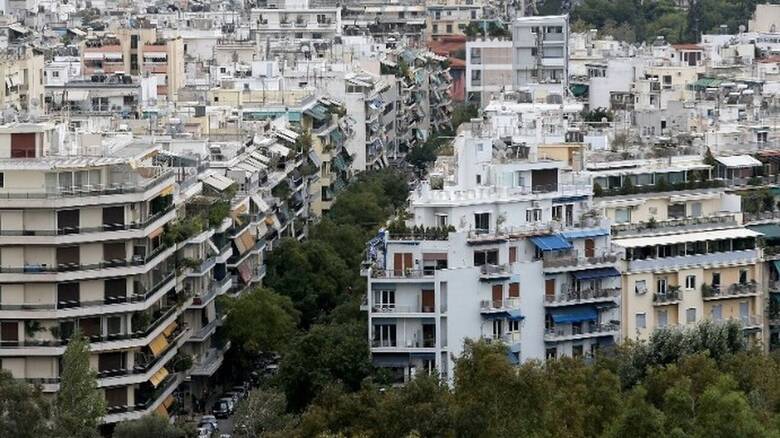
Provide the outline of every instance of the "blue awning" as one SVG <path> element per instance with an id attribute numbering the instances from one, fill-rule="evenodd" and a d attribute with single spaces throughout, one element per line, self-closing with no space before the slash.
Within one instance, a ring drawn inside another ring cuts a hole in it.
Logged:
<path id="1" fill-rule="evenodd" d="M 510 346 L 510 352 L 515 353 L 519 353 L 521 350 L 521 345 L 519 342 L 511 345 Z"/>
<path id="2" fill-rule="evenodd" d="M 579 271 L 572 272 L 576 280 L 582 281 L 598 279 L 612 277 L 618 277 L 622 274 L 618 270 L 612 267 L 602 268 Z"/>
<path id="3" fill-rule="evenodd" d="M 605 228 L 593 228 L 595 229 L 581 230 L 572 231 L 564 232 L 560 233 L 562 237 L 568 240 L 575 239 L 588 238 L 592 237 L 605 236 L 610 234 L 609 230 Z"/>
<path id="4" fill-rule="evenodd" d="M 593 306 L 580 306 L 582 307 L 565 308 L 552 310 L 552 319 L 557 324 L 563 324 L 587 321 L 593 321 L 597 319 L 598 315 L 597 309 Z"/>
<path id="5" fill-rule="evenodd" d="M 542 236 L 532 237 L 531 240 L 536 247 L 543 251 L 553 251 L 560 250 L 571 249 L 572 247 L 571 243 L 564 239 L 560 235 L 556 235 Z"/>
<path id="6" fill-rule="evenodd" d="M 507 312 L 509 320 L 515 321 L 524 319 L 524 314 L 523 316 L 520 310 L 521 309 L 512 309 Z"/>
<path id="7" fill-rule="evenodd" d="M 518 365 L 519 363 L 519 357 L 518 353 L 514 352 L 508 352 L 507 354 L 507 358 L 511 365 Z"/>

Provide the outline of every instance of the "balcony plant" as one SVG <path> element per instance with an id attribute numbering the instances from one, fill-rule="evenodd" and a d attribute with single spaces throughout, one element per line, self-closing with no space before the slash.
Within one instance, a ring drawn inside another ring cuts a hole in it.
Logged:
<path id="1" fill-rule="evenodd" d="M 36 333 L 43 330 L 40 321 L 34 320 L 26 320 L 25 323 L 25 336 L 28 338 L 34 338 Z"/>
<path id="2" fill-rule="evenodd" d="M 701 286 L 701 290 L 702 296 L 707 298 L 715 296 L 717 292 L 716 288 L 704 282 Z"/>

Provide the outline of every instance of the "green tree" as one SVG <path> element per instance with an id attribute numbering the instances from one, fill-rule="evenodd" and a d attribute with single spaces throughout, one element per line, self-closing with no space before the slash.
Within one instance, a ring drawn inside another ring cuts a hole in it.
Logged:
<path id="1" fill-rule="evenodd" d="M 607 431 L 604 436 L 608 438 L 614 437 L 617 438 L 625 437 L 640 438 L 655 438 L 665 436 L 664 431 L 665 418 L 663 413 L 645 400 L 646 390 L 641 386 L 637 386 L 630 393 L 625 401 L 625 408 L 620 416 L 616 418 Z"/>
<path id="2" fill-rule="evenodd" d="M 227 300 L 228 314 L 225 326 L 225 330 L 230 339 L 240 348 L 249 352 L 259 352 L 276 351 L 282 349 L 295 331 L 298 315 L 290 299 L 265 288 L 257 288 L 235 299 Z"/>
<path id="3" fill-rule="evenodd" d="M 149 437 L 162 438 L 185 438 L 187 435 L 185 431 L 173 424 L 165 417 L 155 414 L 149 414 L 137 420 L 122 422 L 117 425 L 113 434 L 113 438 L 145 438 Z"/>
<path id="4" fill-rule="evenodd" d="M 701 437 L 725 438 L 730 437 L 762 437 L 769 436 L 768 431 L 760 424 L 746 399 L 744 394 L 736 390 L 736 385 L 730 377 L 723 375 L 718 382 L 705 390 L 698 402 L 695 426 L 695 435 Z"/>
<path id="5" fill-rule="evenodd" d="M 98 427 L 101 419 L 106 413 L 106 401 L 97 386 L 96 372 L 89 367 L 89 344 L 86 338 L 81 335 L 80 331 L 76 330 L 69 342 L 62 359 L 62 368 L 60 389 L 56 396 L 54 418 L 54 433 L 63 437 L 89 438 L 99 436 Z"/>
<path id="6" fill-rule="evenodd" d="M 306 328 L 346 299 L 349 290 L 354 280 L 355 272 L 347 266 L 336 251 L 327 243 L 317 240 L 311 240 L 303 243 L 291 238 L 282 240 L 269 256 L 267 265 L 268 273 L 266 281 L 267 286 L 282 293 L 290 299 L 300 314 L 300 326 Z"/>
<path id="7" fill-rule="evenodd" d="M 296 416 L 286 413 L 286 399 L 281 392 L 270 389 L 257 389 L 250 392 L 249 396 L 240 404 L 233 419 L 235 435 L 241 437 L 259 438 L 274 434 L 286 433 L 297 421 Z"/>
<path id="8" fill-rule="evenodd" d="M 50 425 L 51 415 L 51 406 L 41 393 L 40 389 L 14 379 L 8 371 L 0 369 L 0 436 L 7 437 L 34 438 L 51 435 Z"/>
<path id="9" fill-rule="evenodd" d="M 350 391 L 358 390 L 363 379 L 369 376 L 373 368 L 370 362 L 365 323 L 349 323 L 347 324 L 329 324 L 313 326 L 309 332 L 295 339 L 284 353 L 280 365 L 278 379 L 285 394 L 290 408 L 294 411 L 302 410 L 327 386 L 333 384 L 341 384 Z"/>

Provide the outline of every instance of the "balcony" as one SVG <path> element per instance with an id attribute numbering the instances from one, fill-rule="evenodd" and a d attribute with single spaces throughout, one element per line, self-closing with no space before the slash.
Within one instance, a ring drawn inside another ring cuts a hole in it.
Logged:
<path id="1" fill-rule="evenodd" d="M 754 296 L 758 295 L 759 292 L 756 281 L 752 281 L 747 283 L 737 283 L 730 285 L 727 287 L 714 287 L 704 283 L 701 288 L 702 294 L 702 300 L 707 301 Z"/>
<path id="2" fill-rule="evenodd" d="M 433 281 L 435 270 L 415 270 L 409 269 L 397 270 L 375 269 L 371 269 L 371 278 L 378 280 L 386 279 L 391 280 L 422 280 Z"/>
<path id="3" fill-rule="evenodd" d="M 385 316 L 382 314 L 416 314 L 420 313 L 429 314 L 435 312 L 435 305 L 433 308 L 425 307 L 418 305 L 400 305 L 392 303 L 390 304 L 386 304 L 372 305 L 371 310 L 372 314 L 380 314 L 375 316 Z M 366 308 L 368 307 L 366 302 Z"/>
<path id="4" fill-rule="evenodd" d="M 103 422 L 108 423 L 138 419 L 155 411 L 176 389 L 183 380 L 183 376 L 178 373 L 173 373 L 163 382 L 144 400 L 134 405 L 118 406 L 112 406 L 107 408 L 107 415 L 103 418 Z"/>
<path id="5" fill-rule="evenodd" d="M 192 304 L 188 307 L 191 309 L 202 309 L 217 296 L 226 293 L 230 288 L 232 284 L 232 277 L 227 276 L 220 281 L 214 282 L 205 294 L 193 297 Z"/>
<path id="6" fill-rule="evenodd" d="M 491 280 L 503 278 L 507 278 L 510 276 L 511 270 L 508 264 L 497 265 L 489 264 L 484 265 L 480 266 L 480 278 L 484 280 Z"/>
<path id="7" fill-rule="evenodd" d="M 628 264 L 628 270 L 631 272 L 658 272 L 668 270 L 676 270 L 685 267 L 692 267 L 696 266 L 709 267 L 713 267 L 727 265 L 733 266 L 743 264 L 751 264 L 755 262 L 758 255 L 756 249 L 746 250 L 711 253 L 659 258 L 630 260 Z"/>
<path id="8" fill-rule="evenodd" d="M 653 306 L 661 306 L 666 305 L 675 304 L 679 303 L 682 299 L 682 293 L 678 290 L 669 290 L 663 293 L 655 293 L 653 296 Z"/>
<path id="9" fill-rule="evenodd" d="M 65 187 L 46 187 L 45 191 L 30 191 L 8 192 L 0 193 L 0 199 L 17 200 L 36 199 L 54 199 L 97 196 L 126 194 L 131 193 L 142 193 L 153 187 L 159 183 L 167 179 L 174 180 L 174 174 L 172 170 L 166 169 L 158 169 L 156 175 L 150 178 L 137 177 L 137 181 L 133 182 L 109 184 L 101 184 Z"/>
<path id="10" fill-rule="evenodd" d="M 211 376 L 217 371 L 223 362 L 224 358 L 224 353 L 231 347 L 229 342 L 222 348 L 209 348 L 205 354 L 195 363 L 189 373 L 190 375 L 199 376 Z"/>
<path id="11" fill-rule="evenodd" d="M 138 311 L 144 310 L 157 301 L 175 286 L 174 273 L 170 273 L 148 290 L 123 297 L 108 297 L 101 300 L 81 301 L 59 301 L 55 303 L 0 304 L 0 318 L 14 319 L 19 318 L 50 319 L 80 317 L 85 316 Z"/>
<path id="12" fill-rule="evenodd" d="M 192 268 L 186 272 L 186 277 L 200 277 L 204 275 L 212 269 L 216 264 L 216 257 L 210 257 L 203 261 L 198 265 Z"/>
<path id="13" fill-rule="evenodd" d="M 559 342 L 606 336 L 617 336 L 619 333 L 619 325 L 611 323 L 605 324 L 590 324 L 584 327 L 571 326 L 570 330 L 567 326 L 560 326 L 545 330 L 544 339 L 547 342 Z"/>
<path id="14" fill-rule="evenodd" d="M 739 225 L 735 214 L 727 214 L 721 215 L 706 216 L 694 218 L 688 218 L 672 219 L 664 221 L 659 221 L 650 226 L 646 223 L 636 223 L 614 224 L 611 228 L 613 235 L 622 237 L 632 235 L 644 233 L 650 233 L 654 230 L 667 230 L 673 227 L 675 232 L 693 231 L 699 229 L 706 229 L 710 228 L 714 225 L 726 227 Z"/>
<path id="15" fill-rule="evenodd" d="M 583 304 L 602 302 L 609 302 L 614 301 L 621 295 L 621 288 L 602 288 L 594 289 L 570 290 L 555 296 L 545 296 L 545 306 L 552 307 Z"/>
<path id="16" fill-rule="evenodd" d="M 393 351 L 393 350 L 416 349 L 432 349 L 436 347 L 435 337 L 430 337 L 422 339 L 419 335 L 417 338 L 407 339 L 405 343 L 402 340 L 398 342 L 394 342 L 391 340 L 372 340 L 372 348 Z"/>
<path id="17" fill-rule="evenodd" d="M 507 298 L 500 300 L 481 300 L 480 305 L 481 313 L 488 313 L 505 312 L 512 309 L 520 309 L 520 298 Z"/>
<path id="18" fill-rule="evenodd" d="M 568 252 L 555 254 L 546 252 L 542 260 L 544 269 L 555 269 L 570 270 L 571 268 L 578 269 L 584 269 L 591 268 L 595 265 L 610 264 L 616 263 L 621 253 L 605 251 L 598 255 L 594 255 L 589 257 L 579 257 L 577 251 L 572 250 Z"/>
<path id="19" fill-rule="evenodd" d="M 195 330 L 188 340 L 188 341 L 193 342 L 202 342 L 206 340 L 215 331 L 217 326 L 221 325 L 222 321 L 221 317 L 217 316 L 211 321 L 207 324 L 198 329 Z"/>

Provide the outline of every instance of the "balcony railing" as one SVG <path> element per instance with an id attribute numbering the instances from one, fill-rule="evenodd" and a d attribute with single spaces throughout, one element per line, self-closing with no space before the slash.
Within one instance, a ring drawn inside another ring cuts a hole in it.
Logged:
<path id="1" fill-rule="evenodd" d="M 435 336 L 422 339 L 408 339 L 405 344 L 402 339 L 396 343 L 391 340 L 372 340 L 372 347 L 377 348 L 435 348 Z"/>
<path id="2" fill-rule="evenodd" d="M 435 312 L 435 306 L 431 307 L 430 306 L 412 305 L 384 304 L 376 304 L 371 307 L 373 313 L 431 313 Z"/>
<path id="3" fill-rule="evenodd" d="M 736 215 L 732 214 L 724 215 L 705 216 L 693 218 L 672 219 L 664 221 L 658 221 L 651 225 L 647 223 L 636 223 L 616 224 L 612 225 L 611 230 L 614 235 L 625 236 L 640 233 L 647 233 L 651 232 L 655 229 L 662 230 L 669 228 L 674 228 L 680 231 L 699 228 L 703 226 L 720 225 L 728 226 L 737 224 Z"/>
<path id="4" fill-rule="evenodd" d="M 653 296 L 653 303 L 656 305 L 661 305 L 674 303 L 678 302 L 682 299 L 682 295 L 679 290 L 675 291 L 669 290 L 663 293 L 655 293 Z"/>
<path id="5" fill-rule="evenodd" d="M 174 206 L 172 205 L 163 210 L 151 216 L 142 222 L 135 222 L 127 224 L 106 224 L 96 227 L 65 227 L 54 230 L 10 230 L 6 229 L 0 230 L 0 236 L 54 236 L 72 234 L 119 231 L 132 230 L 144 228 L 168 213 L 174 210 Z"/>
<path id="6" fill-rule="evenodd" d="M 727 287 L 714 287 L 710 285 L 702 285 L 702 298 L 705 300 L 710 300 L 751 295 L 758 294 L 758 289 L 756 281 L 752 281 L 747 283 L 737 283 L 730 285 Z"/>
<path id="7" fill-rule="evenodd" d="M 617 331 L 619 330 L 619 325 L 611 323 L 607 323 L 605 324 L 589 324 L 585 326 L 573 326 L 568 331 L 566 326 L 561 327 L 561 326 L 546 329 L 545 334 L 545 338 L 552 339 L 583 336 L 592 334 L 599 335 Z"/>
<path id="8" fill-rule="evenodd" d="M 176 373 L 172 373 L 147 397 L 142 401 L 133 405 L 111 406 L 107 407 L 107 415 L 146 410 L 156 401 L 160 399 L 163 394 L 169 390 L 172 386 L 177 385 L 180 381 L 180 376 Z"/>
<path id="9" fill-rule="evenodd" d="M 589 257 L 578 257 L 577 251 L 571 251 L 571 252 L 560 254 L 545 253 L 543 259 L 543 266 L 546 268 L 558 268 L 574 266 L 584 266 L 611 263 L 615 263 L 619 257 L 619 253 L 606 251 L 600 254 Z"/>
<path id="10" fill-rule="evenodd" d="M 69 187 L 47 187 L 45 192 L 26 191 L 0 193 L 0 199 L 53 199 L 65 197 L 78 197 L 122 194 L 139 193 L 144 192 L 168 177 L 174 177 L 173 170 L 164 169 L 166 170 L 160 170 L 156 176 L 150 179 L 133 183 L 100 184 Z"/>
<path id="11" fill-rule="evenodd" d="M 512 297 L 514 298 L 507 298 L 500 300 L 482 300 L 480 303 L 480 307 L 483 312 L 497 311 L 501 311 L 511 309 L 515 309 L 520 307 L 520 298 Z"/>
<path id="12" fill-rule="evenodd" d="M 378 278 L 401 279 L 417 279 L 433 277 L 435 270 L 433 269 L 416 270 L 408 269 L 395 270 L 377 269 L 371 269 L 371 278 Z"/>
<path id="13" fill-rule="evenodd" d="M 493 264 L 485 264 L 480 266 L 480 275 L 483 277 L 491 277 L 507 275 L 510 273 L 510 268 L 508 264 L 495 265 Z"/>
<path id="14" fill-rule="evenodd" d="M 576 304 L 585 301 L 593 301 L 603 299 L 613 299 L 620 296 L 621 288 L 602 288 L 594 289 L 570 290 L 555 296 L 545 296 L 545 299 L 548 304 Z"/>
<path id="15" fill-rule="evenodd" d="M 101 262 L 91 264 L 71 263 L 62 263 L 52 266 L 42 264 L 38 265 L 33 265 L 29 264 L 22 267 L 0 267 L 0 273 L 12 273 L 17 274 L 22 273 L 39 274 L 94 270 L 123 267 L 141 266 L 147 264 L 168 248 L 162 245 L 145 257 L 137 256 L 129 260 L 120 259 L 110 260 L 105 260 Z"/>
<path id="16" fill-rule="evenodd" d="M 52 310 L 72 308 L 77 308 L 106 305 L 123 304 L 141 302 L 145 301 L 161 289 L 165 285 L 173 279 L 175 274 L 172 272 L 167 274 L 164 278 L 147 291 L 126 296 L 107 297 L 101 300 L 79 301 L 64 300 L 53 303 L 8 304 L 0 304 L 0 310 Z"/>

